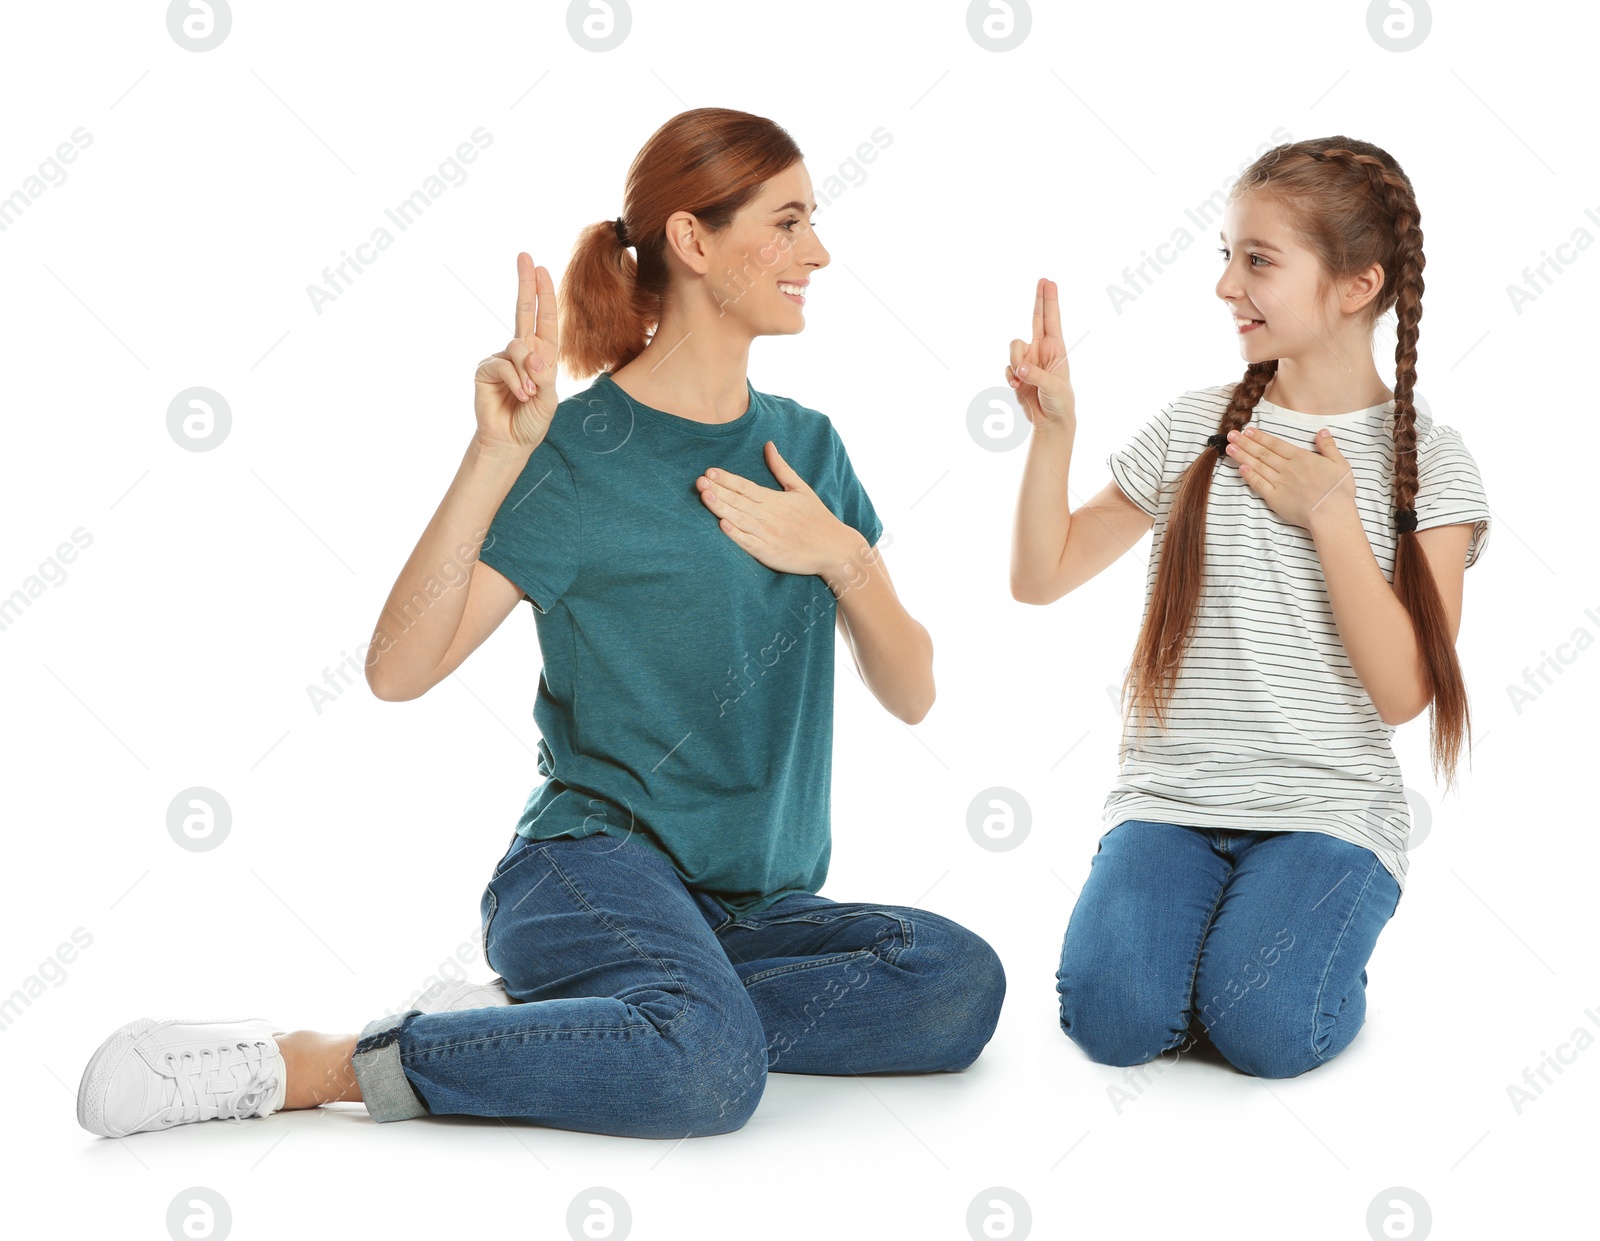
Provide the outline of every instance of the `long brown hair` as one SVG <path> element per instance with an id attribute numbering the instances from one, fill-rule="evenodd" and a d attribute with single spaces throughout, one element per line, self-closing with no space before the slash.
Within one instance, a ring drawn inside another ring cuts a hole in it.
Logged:
<path id="1" fill-rule="evenodd" d="M 1299 238 L 1320 259 L 1323 283 L 1352 276 L 1378 263 L 1385 274 L 1383 287 L 1364 309 L 1369 327 L 1392 306 L 1397 318 L 1394 394 L 1394 510 L 1414 510 L 1418 484 L 1414 393 L 1425 258 L 1419 212 L 1410 180 L 1391 156 L 1374 145 L 1340 135 L 1281 145 L 1263 154 L 1242 175 L 1229 197 L 1252 193 L 1271 196 L 1286 212 Z M 1165 715 L 1192 632 L 1204 575 L 1205 528 L 1211 484 L 1221 455 L 1207 445 L 1178 480 L 1149 603 L 1123 687 L 1123 697 L 1142 724 L 1148 711 L 1164 729 Z M 1464 733 L 1471 740 L 1466 690 L 1440 593 L 1414 530 L 1397 534 L 1393 586 L 1412 622 L 1431 699 L 1431 754 L 1434 770 L 1453 784 Z M 1216 429 L 1222 435 L 1245 427 L 1279 364 L 1275 359 L 1248 365 Z"/>
<path id="2" fill-rule="evenodd" d="M 804 157 L 790 135 L 772 120 L 732 109 L 707 107 L 680 112 L 660 127 L 638 152 L 627 173 L 622 214 L 626 245 L 610 219 L 584 227 L 562 279 L 560 294 L 561 365 L 573 377 L 583 378 L 602 370 L 614 371 L 639 356 L 660 319 L 670 277 L 665 255 L 665 223 L 674 212 L 689 211 L 711 231 L 723 230 L 768 180 Z"/>

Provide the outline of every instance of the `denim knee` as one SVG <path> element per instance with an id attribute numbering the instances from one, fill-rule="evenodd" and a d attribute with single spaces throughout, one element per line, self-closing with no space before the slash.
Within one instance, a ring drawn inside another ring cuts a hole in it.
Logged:
<path id="1" fill-rule="evenodd" d="M 1060 1026 L 1067 1035 L 1093 1062 L 1116 1067 L 1129 1067 L 1146 1063 L 1184 1039 L 1188 1025 L 1182 1014 L 1167 1011 L 1154 997 L 1130 988 L 1124 979 L 1107 977 L 1104 973 L 1070 974 L 1058 972 L 1058 992 L 1060 996 Z"/>
<path id="2" fill-rule="evenodd" d="M 699 1136 L 733 1132 L 743 1127 L 752 1116 L 763 1094 L 768 1074 L 765 1040 L 758 1023 L 754 1036 L 745 1030 L 709 1054 L 701 1056 L 694 1070 L 683 1075 L 683 1081 L 689 1083 L 676 1096 L 668 1112 L 668 1120 L 677 1126 L 676 1137 L 686 1132 Z"/>
<path id="3" fill-rule="evenodd" d="M 720 1057 L 712 1061 L 680 1059 L 647 1082 L 636 1085 L 631 1108 L 632 1116 L 625 1128 L 615 1131 L 628 1136 L 656 1139 L 710 1136 L 740 1130 L 753 1115 L 763 1093 L 766 1077 L 764 1048 L 747 1059 Z"/>
<path id="4" fill-rule="evenodd" d="M 721 1038 L 686 1046 L 683 1074 L 666 1084 L 666 1099 L 661 1099 L 664 1122 L 676 1138 L 685 1135 L 728 1134 L 747 1125 L 766 1088 L 766 1036 L 752 1008 L 748 1020 L 742 1020 Z"/>
<path id="5" fill-rule="evenodd" d="M 1359 1014 L 1342 1022 L 1319 1037 L 1314 1034 L 1313 1013 L 1252 1014 L 1247 1021 L 1244 1014 L 1231 1014 L 1207 1031 L 1212 1043 L 1230 1064 L 1244 1073 L 1266 1079 L 1280 1079 L 1298 1076 L 1330 1060 L 1350 1042 L 1363 1020 Z"/>
<path id="6" fill-rule="evenodd" d="M 921 1045 L 927 1061 L 922 1071 L 960 1071 L 974 1063 L 996 1029 L 1007 986 L 1003 964 L 991 945 L 977 934 L 951 921 L 940 919 L 937 949 L 928 943 L 933 928 L 927 922 L 918 921 L 916 945 L 932 949 L 927 959 L 939 963 L 929 974 L 938 981 L 930 989 L 933 1008 Z M 913 958 L 902 955 L 899 964 L 912 966 Z"/>

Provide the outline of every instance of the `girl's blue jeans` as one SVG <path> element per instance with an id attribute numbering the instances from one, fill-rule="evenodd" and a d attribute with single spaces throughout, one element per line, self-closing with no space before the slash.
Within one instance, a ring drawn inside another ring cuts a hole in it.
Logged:
<path id="1" fill-rule="evenodd" d="M 995 1030 L 1006 986 L 1001 962 L 984 939 L 939 914 L 901 906 L 838 902 L 810 893 L 789 894 L 758 914 L 731 917 L 713 898 L 684 884 L 666 857 L 645 843 L 601 835 L 536 841 L 516 836 L 482 897 L 485 955 L 517 1004 L 435 1013 L 410 1010 L 368 1022 L 357 1042 L 352 1064 L 368 1111 L 380 1123 L 436 1113 L 515 1117 L 547 1126 L 615 1135 L 660 1138 L 729 1132 L 743 1126 L 759 1102 L 769 1070 L 813 1074 L 957 1071 L 973 1063 Z"/>
<path id="2" fill-rule="evenodd" d="M 1263 1078 L 1293 1077 L 1334 1057 L 1352 1041 L 1365 1019 L 1366 963 L 1401 894 L 1395 880 L 1370 850 L 1320 832 L 1219 830 L 1129 819 L 1103 835 L 1064 937 L 1057 982 L 1061 1027 L 1093 1061 L 1132 1067 L 1192 1043 L 1197 1022 L 1220 1053 L 1239 1070 Z"/>

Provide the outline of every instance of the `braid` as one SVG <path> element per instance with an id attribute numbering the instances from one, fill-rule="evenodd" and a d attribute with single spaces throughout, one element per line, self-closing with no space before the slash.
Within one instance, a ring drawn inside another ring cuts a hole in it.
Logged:
<path id="1" fill-rule="evenodd" d="M 1414 513 L 1418 482 L 1416 448 L 1414 393 L 1425 258 L 1418 210 L 1409 184 L 1375 157 L 1340 147 L 1310 154 L 1319 161 L 1336 163 L 1366 177 L 1372 195 L 1392 223 L 1395 240 L 1395 272 L 1385 272 L 1386 288 L 1380 295 L 1380 303 L 1392 288 L 1397 325 L 1394 395 L 1395 408 L 1394 435 L 1395 456 L 1394 479 L 1395 507 L 1398 513 Z M 1401 523 L 1400 537 L 1414 532 L 1414 521 Z"/>
<path id="2" fill-rule="evenodd" d="M 1471 727 L 1465 685 L 1436 580 L 1415 535 L 1418 482 L 1414 395 L 1425 260 L 1420 216 L 1408 178 L 1376 156 L 1337 146 L 1312 155 L 1314 159 L 1337 164 L 1365 176 L 1373 200 L 1379 203 L 1393 230 L 1393 273 L 1386 271 L 1380 306 L 1392 296 L 1397 322 L 1395 362 L 1394 481 L 1397 533 L 1393 587 L 1412 621 L 1431 704 L 1431 752 L 1436 772 L 1442 769 L 1452 784 L 1464 736 L 1470 748 Z"/>
<path id="3" fill-rule="evenodd" d="M 1175 685 L 1192 633 L 1204 573 L 1206 519 L 1215 466 L 1225 454 L 1228 432 L 1242 429 L 1248 422 L 1279 365 L 1277 359 L 1248 364 L 1244 377 L 1235 387 L 1216 434 L 1206 442 L 1217 451 L 1214 458 L 1204 451 L 1186 468 L 1177 485 L 1173 519 L 1167 525 L 1164 550 L 1157 563 L 1149 613 L 1142 627 L 1122 688 L 1123 702 L 1132 704 L 1137 733 L 1142 735 L 1148 713 L 1164 729 L 1165 709 Z M 1126 755 L 1126 738 L 1120 754 Z"/>
<path id="4" fill-rule="evenodd" d="M 1235 386 L 1230 401 L 1221 419 L 1217 433 L 1207 439 L 1207 443 L 1217 450 L 1218 460 L 1225 454 L 1227 437 L 1230 432 L 1242 430 L 1252 417 L 1254 409 L 1261 399 L 1268 384 L 1278 369 L 1278 359 L 1248 364 L 1244 378 Z"/>

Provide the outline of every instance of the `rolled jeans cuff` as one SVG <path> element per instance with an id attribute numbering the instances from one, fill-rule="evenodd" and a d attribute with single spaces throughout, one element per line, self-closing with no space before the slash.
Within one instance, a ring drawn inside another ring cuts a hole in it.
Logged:
<path id="1" fill-rule="evenodd" d="M 366 1025 L 359 1036 L 352 1059 L 352 1069 L 361 1091 L 363 1101 L 373 1120 L 380 1123 L 414 1118 L 428 1114 L 427 1106 L 411 1085 L 401 1064 L 398 1036 L 409 1019 L 421 1012 L 413 1009 L 375 1019 Z"/>

